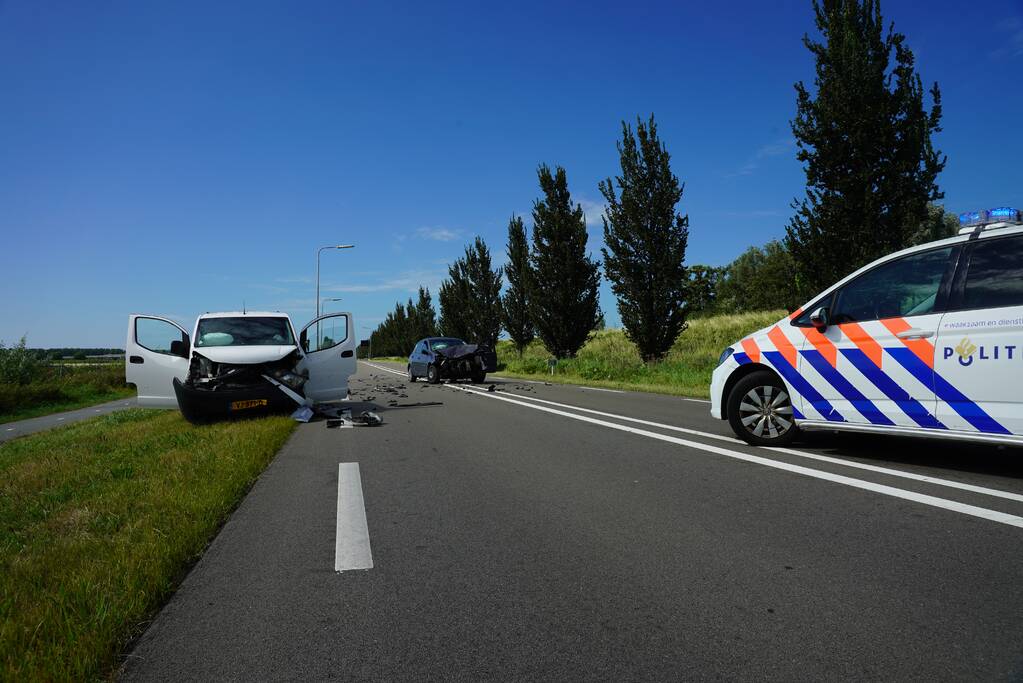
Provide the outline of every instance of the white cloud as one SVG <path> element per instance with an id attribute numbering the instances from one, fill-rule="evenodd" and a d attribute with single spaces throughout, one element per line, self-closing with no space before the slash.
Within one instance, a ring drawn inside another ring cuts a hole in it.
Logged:
<path id="1" fill-rule="evenodd" d="M 1023 18 L 1018 16 L 1014 16 L 1003 20 L 998 25 L 999 31 L 1006 36 L 998 48 L 989 52 L 989 56 L 994 59 L 1013 58 L 1023 56 Z"/>
<path id="2" fill-rule="evenodd" d="M 433 227 L 420 227 L 415 231 L 415 235 L 422 239 L 445 242 L 454 241 L 461 238 L 461 232 L 447 228 Z"/>
<path id="3" fill-rule="evenodd" d="M 754 154 L 742 165 L 736 170 L 725 174 L 726 177 L 733 177 L 750 175 L 756 171 L 764 160 L 770 158 L 780 156 L 791 153 L 795 148 L 796 144 L 794 138 L 786 138 L 762 146 L 756 150 Z"/>
<path id="4" fill-rule="evenodd" d="M 447 275 L 447 271 L 433 270 L 412 270 L 399 273 L 394 277 L 377 281 L 353 283 L 338 283 L 320 287 L 322 292 L 354 293 L 367 293 L 391 291 L 416 292 L 420 286 L 428 287 L 433 295 L 439 289 L 439 284 Z"/>
<path id="5" fill-rule="evenodd" d="M 602 202 L 596 202 L 580 196 L 577 201 L 582 207 L 585 215 L 586 225 L 589 227 L 600 227 L 603 225 L 602 218 L 606 209 L 606 205 Z"/>

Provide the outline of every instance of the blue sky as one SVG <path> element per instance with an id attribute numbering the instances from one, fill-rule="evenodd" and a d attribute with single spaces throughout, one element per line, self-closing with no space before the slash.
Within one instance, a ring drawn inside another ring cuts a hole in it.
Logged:
<path id="1" fill-rule="evenodd" d="M 535 167 L 541 162 L 564 165 L 573 194 L 592 218 L 590 246 L 599 257 L 600 180 L 616 173 L 620 121 L 655 112 L 676 173 L 687 185 L 681 208 L 690 215 L 689 263 L 725 264 L 747 247 L 779 237 L 804 184 L 788 125 L 794 113 L 794 81 L 813 81 L 813 63 L 800 38 L 813 29 L 810 3 L 404 3 L 70 3 L 0 0 L 0 339 L 10 343 L 27 334 L 29 346 L 123 346 L 128 313 L 167 314 L 191 325 L 199 312 L 240 308 L 286 310 L 299 326 L 312 317 L 316 247 L 337 242 L 354 242 L 356 250 L 323 253 L 321 297 L 343 297 L 327 309 L 354 311 L 359 327 L 372 325 L 422 283 L 435 292 L 449 262 L 479 233 L 502 261 L 507 222 L 513 212 L 527 217 L 538 190 Z M 927 3 L 886 1 L 883 12 L 909 40 L 925 83 L 939 81 L 946 111 L 938 144 L 950 159 L 939 180 L 952 212 L 1022 202 L 1023 6 L 1017 1 Z M 619 323 L 615 303 L 605 283 L 601 301 L 610 325 Z"/>

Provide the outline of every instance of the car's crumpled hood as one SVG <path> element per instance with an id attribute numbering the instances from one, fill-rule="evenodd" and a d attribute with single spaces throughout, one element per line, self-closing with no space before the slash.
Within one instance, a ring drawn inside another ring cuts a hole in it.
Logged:
<path id="1" fill-rule="evenodd" d="M 297 349 L 296 345 L 260 345 L 258 346 L 212 346 L 195 348 L 194 351 L 214 362 L 232 364 L 255 364 L 279 361 Z"/>

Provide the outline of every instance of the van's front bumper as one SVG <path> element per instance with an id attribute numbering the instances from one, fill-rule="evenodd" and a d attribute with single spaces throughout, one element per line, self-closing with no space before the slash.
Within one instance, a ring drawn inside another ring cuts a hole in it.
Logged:
<path id="1" fill-rule="evenodd" d="M 199 390 L 187 386 L 175 377 L 173 384 L 179 408 L 187 421 L 194 423 L 202 423 L 234 418 L 292 411 L 298 406 L 294 400 L 268 382 L 262 382 L 243 389 L 221 391 Z"/>

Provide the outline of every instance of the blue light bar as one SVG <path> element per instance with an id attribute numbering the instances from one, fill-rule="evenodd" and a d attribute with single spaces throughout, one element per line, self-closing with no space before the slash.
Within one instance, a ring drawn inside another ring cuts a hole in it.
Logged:
<path id="1" fill-rule="evenodd" d="M 1017 209 L 1010 207 L 1002 207 L 991 209 L 987 212 L 990 219 L 995 220 L 1006 220 L 1010 221 L 1018 219 L 1020 213 Z"/>
<path id="2" fill-rule="evenodd" d="M 986 225 L 992 223 L 1006 222 L 1011 223 L 1023 223 L 1023 213 L 1012 207 L 1000 207 L 988 210 L 969 212 L 959 214 L 959 222 L 962 227 L 969 227 Z"/>
<path id="3" fill-rule="evenodd" d="M 986 212 L 967 212 L 959 214 L 959 219 L 960 225 L 965 227 L 979 224 L 983 222 L 983 214 Z"/>

